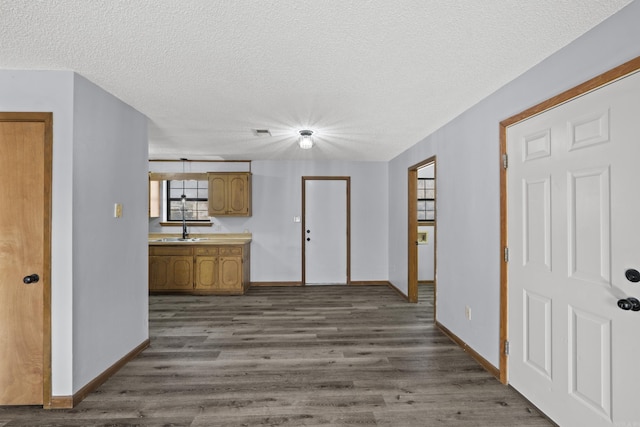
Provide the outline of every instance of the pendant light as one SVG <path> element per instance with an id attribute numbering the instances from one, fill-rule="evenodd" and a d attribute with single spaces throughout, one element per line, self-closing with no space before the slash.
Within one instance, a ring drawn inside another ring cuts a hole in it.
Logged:
<path id="1" fill-rule="evenodd" d="M 184 176 L 185 172 L 185 162 L 188 160 L 185 158 L 181 158 L 182 163 L 183 175 L 183 189 L 181 197 L 182 209 L 182 239 L 184 240 L 188 238 L 188 232 L 186 222 L 186 205 L 185 182 Z"/>
<path id="2" fill-rule="evenodd" d="M 185 173 L 185 164 L 187 160 L 186 158 L 181 158 L 182 164 L 182 171 L 183 175 L 182 186 L 182 192 L 181 199 L 182 203 L 183 217 L 184 217 L 185 206 L 186 204 L 185 183 L 184 175 Z"/>

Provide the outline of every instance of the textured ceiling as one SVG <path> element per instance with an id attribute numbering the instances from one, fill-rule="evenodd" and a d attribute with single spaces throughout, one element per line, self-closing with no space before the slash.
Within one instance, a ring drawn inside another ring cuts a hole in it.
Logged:
<path id="1" fill-rule="evenodd" d="M 64 69 L 76 71 L 148 116 L 151 159 L 310 159 L 389 160 L 623 7 L 630 0 L 405 0 L 286 0 L 268 1 L 248 0 L 100 1 L 78 0 L 0 0 L 0 69 Z M 308 151 L 296 147 L 296 136 L 299 129 L 315 130 L 316 147 Z M 255 136 L 252 129 L 270 129 L 272 136 Z"/>

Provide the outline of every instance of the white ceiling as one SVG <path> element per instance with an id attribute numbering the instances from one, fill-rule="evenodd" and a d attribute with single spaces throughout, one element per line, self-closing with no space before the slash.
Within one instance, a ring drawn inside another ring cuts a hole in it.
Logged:
<path id="1" fill-rule="evenodd" d="M 405 150 L 477 102 L 622 8 L 630 0 L 395 0 L 266 0 L 147 0 L 143 1 L 107 0 L 0 0 L 0 69 L 66 69 L 76 71 L 148 116 L 151 159 L 330 159 L 386 161 Z M 316 145 L 311 151 L 298 149 L 295 138 L 299 129 L 314 129 Z M 272 136 L 254 137 L 253 129 L 270 129 Z"/>

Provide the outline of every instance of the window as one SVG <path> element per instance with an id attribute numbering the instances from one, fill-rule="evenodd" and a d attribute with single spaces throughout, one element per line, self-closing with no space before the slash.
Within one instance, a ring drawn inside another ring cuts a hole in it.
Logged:
<path id="1" fill-rule="evenodd" d="M 186 202 L 184 208 L 185 221 L 209 221 L 208 206 L 208 180 L 170 180 L 166 181 L 167 191 L 166 190 L 167 198 L 167 221 L 183 221 L 183 216 L 182 195 L 186 195 Z"/>
<path id="2" fill-rule="evenodd" d="M 417 211 L 418 221 L 435 221 L 435 178 L 418 178 L 417 187 L 418 198 L 417 203 Z"/>

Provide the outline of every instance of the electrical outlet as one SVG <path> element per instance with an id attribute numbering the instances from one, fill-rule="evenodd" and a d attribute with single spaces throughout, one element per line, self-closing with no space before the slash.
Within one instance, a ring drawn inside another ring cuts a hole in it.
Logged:
<path id="1" fill-rule="evenodd" d="M 122 204 L 118 203 L 115 203 L 114 208 L 114 216 L 115 218 L 119 218 L 122 217 Z"/>
<path id="2" fill-rule="evenodd" d="M 471 308 L 469 306 L 465 306 L 465 317 L 468 319 L 466 320 L 471 320 Z"/>

